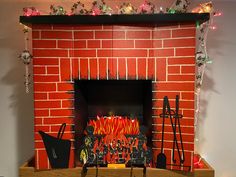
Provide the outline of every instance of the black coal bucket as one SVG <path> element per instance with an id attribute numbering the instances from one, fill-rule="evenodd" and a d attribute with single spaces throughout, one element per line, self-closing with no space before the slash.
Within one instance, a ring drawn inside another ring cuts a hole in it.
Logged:
<path id="1" fill-rule="evenodd" d="M 46 150 L 49 160 L 50 164 L 52 168 L 68 168 L 69 166 L 69 159 L 70 155 L 71 141 L 69 140 L 63 140 L 62 137 L 64 133 L 66 125 L 65 123 L 63 124 L 62 124 L 59 130 L 57 137 L 54 137 L 44 132 L 40 131 L 39 132 L 42 137 Z"/>

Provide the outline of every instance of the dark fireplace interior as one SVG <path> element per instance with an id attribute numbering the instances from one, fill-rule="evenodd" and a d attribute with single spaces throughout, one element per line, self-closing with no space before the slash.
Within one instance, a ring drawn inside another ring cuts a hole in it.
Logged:
<path id="1" fill-rule="evenodd" d="M 78 149 L 82 144 L 84 136 L 84 130 L 89 120 L 90 119 L 94 119 L 98 116 L 124 116 L 138 118 L 140 126 L 145 127 L 145 133 L 148 140 L 147 145 L 151 146 L 152 117 L 152 80 L 75 80 L 75 120 L 75 148 Z"/>

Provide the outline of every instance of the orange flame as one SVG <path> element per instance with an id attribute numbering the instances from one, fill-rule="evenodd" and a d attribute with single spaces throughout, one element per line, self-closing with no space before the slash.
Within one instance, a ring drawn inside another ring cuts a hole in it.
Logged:
<path id="1" fill-rule="evenodd" d="M 89 120 L 88 125 L 89 126 L 93 126 L 94 128 L 94 134 L 101 135 L 107 135 L 111 134 L 116 136 L 120 134 L 134 135 L 138 135 L 139 133 L 139 123 L 137 119 L 138 118 L 131 119 L 127 117 L 116 116 L 102 117 L 98 117 L 98 115 L 96 120 Z"/>

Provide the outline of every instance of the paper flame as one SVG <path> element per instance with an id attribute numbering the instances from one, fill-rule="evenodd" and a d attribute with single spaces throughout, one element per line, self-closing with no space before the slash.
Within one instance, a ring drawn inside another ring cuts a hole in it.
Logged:
<path id="1" fill-rule="evenodd" d="M 88 125 L 94 127 L 94 134 L 101 135 L 107 135 L 111 134 L 115 136 L 119 134 L 134 135 L 138 135 L 139 133 L 139 123 L 137 119 L 137 118 L 132 119 L 127 117 L 116 116 L 102 117 L 98 117 L 98 115 L 96 120 L 89 120 Z"/>

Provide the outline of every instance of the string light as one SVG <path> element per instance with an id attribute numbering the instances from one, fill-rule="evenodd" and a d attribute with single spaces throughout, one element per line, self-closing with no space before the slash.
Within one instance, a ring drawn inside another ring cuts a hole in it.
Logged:
<path id="1" fill-rule="evenodd" d="M 207 51 L 207 38 L 209 30 L 216 30 L 217 28 L 213 23 L 213 17 L 222 15 L 222 13 L 217 13 L 213 12 L 213 7 L 212 2 L 206 2 L 208 3 L 201 4 L 197 7 L 192 10 L 192 12 L 197 13 L 210 13 L 210 20 L 200 25 L 198 21 L 196 24 L 199 36 L 198 37 L 198 42 L 199 44 L 197 49 L 196 58 L 197 69 L 196 78 L 196 92 L 195 90 L 196 100 L 195 119 L 194 126 L 195 142 L 198 142 L 199 140 L 196 133 L 198 125 L 198 123 L 200 112 L 200 100 L 201 88 L 203 81 L 206 65 L 207 64 L 212 63 L 212 61 L 209 57 Z"/>
<path id="2" fill-rule="evenodd" d="M 24 39 L 25 43 L 24 41 L 25 48 L 19 56 L 19 57 L 22 61 L 25 66 L 25 89 L 26 93 L 30 93 L 29 92 L 30 79 L 29 66 L 33 57 L 30 52 L 29 49 L 28 45 L 29 41 L 29 29 L 28 27 L 24 25 L 23 29 L 24 35 Z"/>

